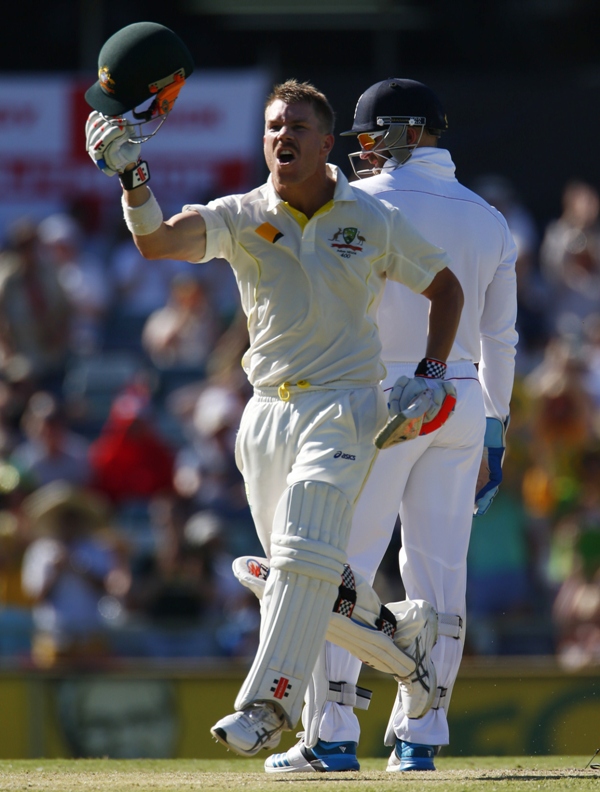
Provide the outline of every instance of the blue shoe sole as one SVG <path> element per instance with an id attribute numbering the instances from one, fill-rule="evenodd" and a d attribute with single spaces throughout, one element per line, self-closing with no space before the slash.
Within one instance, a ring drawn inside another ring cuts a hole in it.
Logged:
<path id="1" fill-rule="evenodd" d="M 335 772 L 358 771 L 360 770 L 360 765 L 355 757 L 319 757 L 321 767 L 318 766 L 317 762 L 313 762 L 312 765 L 317 772 Z"/>
<path id="2" fill-rule="evenodd" d="M 411 771 L 433 771 L 436 769 L 433 762 L 428 759 L 420 759 L 407 760 L 401 760 L 399 770 L 400 772 Z"/>

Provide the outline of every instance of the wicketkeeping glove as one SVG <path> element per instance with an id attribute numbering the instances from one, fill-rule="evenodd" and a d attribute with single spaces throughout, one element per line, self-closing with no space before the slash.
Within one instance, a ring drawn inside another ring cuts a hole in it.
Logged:
<path id="1" fill-rule="evenodd" d="M 486 513 L 497 493 L 502 480 L 502 468 L 505 451 L 505 433 L 509 421 L 508 417 L 504 423 L 499 419 L 488 417 L 486 421 L 486 429 L 484 439 L 484 447 L 480 471 L 477 481 L 477 490 L 475 498 L 474 515 L 480 516 Z"/>
<path id="2" fill-rule="evenodd" d="M 139 160 L 141 151 L 141 143 L 131 143 L 129 139 L 133 133 L 133 126 L 125 118 L 112 118 L 108 120 L 97 111 L 91 111 L 86 124 L 86 149 L 92 159 L 99 169 L 109 176 L 113 176 L 124 171 L 126 166 Z"/>

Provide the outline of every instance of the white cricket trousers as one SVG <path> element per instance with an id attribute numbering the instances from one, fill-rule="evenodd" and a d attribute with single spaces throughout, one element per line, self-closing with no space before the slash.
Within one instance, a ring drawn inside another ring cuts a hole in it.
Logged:
<path id="1" fill-rule="evenodd" d="M 257 532 L 266 556 L 270 559 L 270 539 L 276 507 L 285 490 L 294 483 L 312 480 L 328 483 L 343 492 L 350 503 L 355 503 L 372 466 L 377 451 L 372 440 L 387 420 L 386 400 L 380 385 L 350 389 L 301 388 L 289 386 L 290 399 L 283 401 L 275 388 L 257 390 L 246 406 L 236 440 L 236 461 L 245 483 L 247 497 Z"/>
<path id="2" fill-rule="evenodd" d="M 387 418 L 386 400 L 379 384 L 355 389 L 301 389 L 297 386 L 286 386 L 280 390 L 285 399 L 267 392 L 255 393 L 244 412 L 236 445 L 236 457 L 247 487 L 248 498 L 260 541 L 273 566 L 262 601 L 260 638 L 257 653 L 235 702 L 236 709 L 242 709 L 256 701 L 273 701 L 282 707 L 289 728 L 294 728 L 300 716 L 304 697 L 316 660 L 323 649 L 327 627 L 340 582 L 352 520 L 353 507 L 377 453 L 372 440 Z"/>
<path id="3" fill-rule="evenodd" d="M 476 481 L 482 455 L 485 419 L 482 391 L 474 363 L 449 363 L 446 377 L 457 387 L 457 404 L 454 414 L 439 430 L 383 451 L 378 455 L 355 509 L 348 549 L 349 564 L 372 583 L 390 541 L 398 513 L 402 524 L 402 548 L 400 554 L 400 570 L 407 598 L 428 600 L 441 613 L 460 615 L 465 626 L 466 562 L 472 523 Z M 422 719 L 407 719 L 400 710 L 394 721 L 395 736 L 406 741 L 431 745 L 448 745 L 449 737 L 446 710 L 462 657 L 464 634 L 462 640 L 441 635 L 433 651 L 439 686 L 447 689 L 446 706 L 430 710 Z M 319 735 L 322 740 L 359 741 L 360 727 L 352 708 L 328 702 L 324 708 Z M 339 647 L 326 642 L 325 667 L 329 680 L 356 683 L 361 667 L 361 662 Z M 414 364 L 387 364 L 388 373 L 383 385 L 386 393 L 399 377 L 414 375 Z"/>

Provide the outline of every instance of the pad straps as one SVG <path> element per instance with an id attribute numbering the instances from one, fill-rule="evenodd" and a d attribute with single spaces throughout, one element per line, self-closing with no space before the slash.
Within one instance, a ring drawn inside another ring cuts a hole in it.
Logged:
<path id="1" fill-rule="evenodd" d="M 329 690 L 327 696 L 327 701 L 329 701 L 363 710 L 367 710 L 371 702 L 372 695 L 372 691 L 347 682 L 339 682 L 329 681 Z"/>
<path id="2" fill-rule="evenodd" d="M 333 611 L 345 616 L 351 618 L 356 602 L 357 597 L 355 579 L 352 570 L 348 564 L 344 564 L 342 575 L 342 582 L 339 587 L 338 592 L 338 596 L 333 607 Z"/>
<path id="3" fill-rule="evenodd" d="M 393 641 L 397 626 L 397 621 L 395 616 L 388 608 L 383 605 L 381 605 L 379 618 L 375 621 L 377 629 L 386 635 Z"/>
<path id="4" fill-rule="evenodd" d="M 438 615 L 438 634 L 456 639 L 461 639 L 463 632 L 463 621 L 460 615 L 456 614 L 440 613 Z"/>
<path id="5" fill-rule="evenodd" d="M 448 690 L 446 687 L 438 686 L 436 691 L 436 695 L 433 703 L 431 709 L 436 710 L 441 708 L 445 709 L 445 698 L 447 694 Z"/>

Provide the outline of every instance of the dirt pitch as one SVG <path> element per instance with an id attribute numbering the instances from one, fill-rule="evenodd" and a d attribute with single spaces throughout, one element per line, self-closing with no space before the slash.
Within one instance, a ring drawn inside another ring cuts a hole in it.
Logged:
<path id="1" fill-rule="evenodd" d="M 362 759 L 361 771 L 356 773 L 267 775 L 262 770 L 263 760 L 108 760 L 0 760 L 0 791 L 17 790 L 55 792 L 180 792 L 195 790 L 214 790 L 220 792 L 262 792 L 266 790 L 288 789 L 292 792 L 334 792 L 339 789 L 354 792 L 396 792 L 400 784 L 406 790 L 430 790 L 437 792 L 470 792 L 474 790 L 518 792 L 532 790 L 555 792 L 597 792 L 600 788 L 600 766 L 588 757 L 503 757 L 443 758 L 436 759 L 436 773 L 389 774 L 385 772 L 385 759 Z"/>

